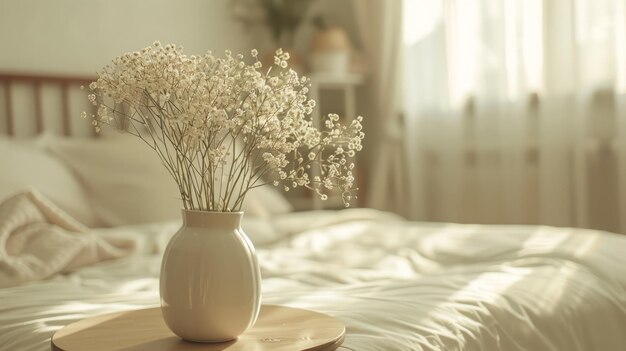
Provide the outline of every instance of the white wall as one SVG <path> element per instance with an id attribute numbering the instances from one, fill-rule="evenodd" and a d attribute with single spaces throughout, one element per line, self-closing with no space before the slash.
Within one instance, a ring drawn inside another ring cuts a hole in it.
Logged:
<path id="1" fill-rule="evenodd" d="M 229 49 L 238 53 L 246 46 L 244 34 L 240 26 L 231 19 L 228 6 L 229 0 L 72 0 L 0 0 L 0 71 L 9 71 L 92 75 L 113 58 L 125 52 L 138 50 L 150 44 L 155 40 L 183 45 L 187 54 L 200 54 L 212 49 L 216 53 Z"/>

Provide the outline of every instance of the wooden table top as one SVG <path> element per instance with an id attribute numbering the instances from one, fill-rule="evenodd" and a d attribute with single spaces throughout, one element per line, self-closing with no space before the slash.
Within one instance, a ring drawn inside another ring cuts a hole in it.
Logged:
<path id="1" fill-rule="evenodd" d="M 82 320 L 67 326 L 55 333 L 51 340 L 52 351 L 76 351 L 80 350 L 101 351 L 119 350 L 130 351 L 168 351 L 172 350 L 211 351 L 217 350 L 238 351 L 293 351 L 297 350 L 328 351 L 337 349 L 343 341 L 346 327 L 335 318 L 324 314 L 302 309 L 273 305 L 262 305 L 256 324 L 236 340 L 223 343 L 198 343 L 184 341 L 169 330 L 165 324 L 159 307 L 106 314 Z"/>

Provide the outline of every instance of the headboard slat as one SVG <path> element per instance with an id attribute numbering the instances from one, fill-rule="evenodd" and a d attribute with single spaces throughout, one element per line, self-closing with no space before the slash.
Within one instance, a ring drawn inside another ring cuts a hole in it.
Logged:
<path id="1" fill-rule="evenodd" d="M 71 133 L 71 129 L 69 115 L 70 115 L 69 108 L 70 101 L 69 100 L 69 94 L 68 89 L 69 89 L 67 84 L 63 83 L 61 86 L 62 96 L 62 118 L 63 134 L 68 137 Z"/>
<path id="2" fill-rule="evenodd" d="M 11 136 L 14 135 L 14 130 L 13 111 L 12 104 L 11 83 L 11 79 L 4 82 L 5 103 L 6 121 L 7 134 Z"/>
<path id="3" fill-rule="evenodd" d="M 37 133 L 42 133 L 44 129 L 43 120 L 43 111 L 42 100 L 41 83 L 37 82 L 34 87 L 35 91 L 35 98 L 36 120 L 36 129 Z"/>

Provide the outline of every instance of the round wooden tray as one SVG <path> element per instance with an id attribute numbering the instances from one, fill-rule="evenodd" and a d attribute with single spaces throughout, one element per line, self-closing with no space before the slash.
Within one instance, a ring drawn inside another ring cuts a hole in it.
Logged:
<path id="1" fill-rule="evenodd" d="M 324 351 L 337 349 L 343 341 L 346 327 L 335 318 L 324 314 L 307 310 L 274 305 L 263 305 L 256 324 L 236 340 L 223 343 L 198 343 L 184 341 L 169 330 L 163 320 L 160 307 L 107 314 L 85 319 L 69 325 L 56 332 L 51 339 L 52 351 L 103 350 L 145 351 L 194 350 L 221 350 L 236 351 L 253 350 L 292 351 L 299 350 Z"/>

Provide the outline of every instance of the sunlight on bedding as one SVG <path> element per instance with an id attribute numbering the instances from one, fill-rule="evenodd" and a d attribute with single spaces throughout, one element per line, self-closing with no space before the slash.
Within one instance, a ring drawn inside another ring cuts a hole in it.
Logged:
<path id="1" fill-rule="evenodd" d="M 333 213 L 295 213 L 265 223 L 264 228 L 274 228 L 272 238 L 257 245 L 263 278 L 263 302 L 307 308 L 335 316 L 349 327 L 344 345 L 346 350 L 447 350 L 474 351 L 478 350 L 537 351 L 567 350 L 578 351 L 600 350 L 621 351 L 613 345 L 626 345 L 626 335 L 620 327 L 626 324 L 626 267 L 619 261 L 626 247 L 626 239 L 620 236 L 590 231 L 544 227 L 410 223 L 375 212 L 350 210 Z M 76 320 L 104 313 L 159 306 L 158 279 L 160 256 L 143 254 L 95 264 L 53 279 L 0 290 L 0 344 L 16 349 L 43 351 L 49 348 L 48 338 L 56 330 Z M 144 239 L 148 248 L 161 239 L 158 228 L 153 225 L 119 229 Z M 596 336 L 587 339 L 580 330 Z M 253 241 L 257 232 L 251 229 Z"/>
<path id="2" fill-rule="evenodd" d="M 577 238 L 576 246 L 575 255 L 581 257 L 587 254 L 592 252 L 594 248 L 596 243 L 601 239 L 599 233 L 590 234 L 584 238 Z"/>
<path id="3" fill-rule="evenodd" d="M 523 278 L 531 273 L 531 269 L 510 267 L 502 267 L 502 272 L 490 272 L 482 274 L 475 279 L 471 281 L 468 285 L 452 295 L 449 299 L 451 301 L 482 301 L 488 303 L 495 303 L 507 289 L 513 285 L 523 280 Z"/>
<path id="4" fill-rule="evenodd" d="M 348 223 L 335 228 L 329 228 L 330 232 L 324 231 L 324 235 L 310 236 L 303 240 L 294 241 L 295 244 L 300 246 L 307 247 L 314 251 L 318 251 L 322 252 L 331 248 L 341 242 L 348 242 L 356 239 L 365 228 L 368 225 L 364 223 Z"/>
<path id="5" fill-rule="evenodd" d="M 552 252 L 561 244 L 571 236 L 569 232 L 565 230 L 556 230 L 553 228 L 543 228 L 538 230 L 528 239 L 523 244 L 522 254 L 527 254 L 541 252 Z"/>
<path id="6" fill-rule="evenodd" d="M 124 283 L 122 283 L 115 293 L 127 294 L 139 291 L 144 291 L 149 289 L 153 289 L 157 283 L 154 278 L 147 278 L 143 279 L 138 279 Z"/>

